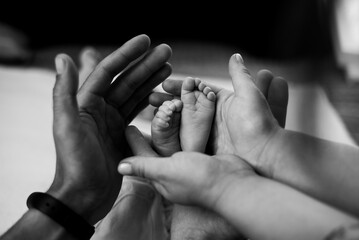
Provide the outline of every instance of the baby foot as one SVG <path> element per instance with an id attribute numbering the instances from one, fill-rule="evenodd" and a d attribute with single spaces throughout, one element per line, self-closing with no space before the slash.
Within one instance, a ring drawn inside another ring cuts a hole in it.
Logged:
<path id="1" fill-rule="evenodd" d="M 200 79 L 188 77 L 182 84 L 181 97 L 183 104 L 181 115 L 181 123 L 180 132 L 181 146 L 183 151 L 191 151 L 204 152 L 206 147 L 210 132 L 215 111 L 216 94 L 204 83 Z"/>
<path id="2" fill-rule="evenodd" d="M 181 101 L 177 99 L 173 99 L 172 101 L 165 101 L 159 108 L 152 121 L 151 127 L 152 143 L 155 150 L 162 156 L 170 156 L 176 152 L 181 151 L 181 148 L 179 136 L 179 131 L 181 115 L 182 106 L 183 106 Z"/>

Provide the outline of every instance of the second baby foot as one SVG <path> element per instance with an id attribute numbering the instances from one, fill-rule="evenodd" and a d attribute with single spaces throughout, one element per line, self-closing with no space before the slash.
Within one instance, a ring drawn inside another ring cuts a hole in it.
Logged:
<path id="1" fill-rule="evenodd" d="M 162 156 L 170 156 L 176 152 L 181 151 L 181 148 L 179 136 L 179 131 L 182 107 L 183 105 L 181 101 L 177 99 L 174 99 L 170 101 L 165 101 L 159 108 L 152 121 L 151 128 L 152 144 L 155 150 Z"/>

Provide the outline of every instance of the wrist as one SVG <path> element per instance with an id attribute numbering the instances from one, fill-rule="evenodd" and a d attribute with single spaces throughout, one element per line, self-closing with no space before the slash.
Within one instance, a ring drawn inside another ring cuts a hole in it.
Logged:
<path id="1" fill-rule="evenodd" d="M 232 215 L 233 211 L 238 211 L 235 206 L 243 206 L 253 201 L 253 197 L 257 191 L 258 184 L 261 177 L 257 175 L 254 171 L 253 171 L 245 175 L 239 176 L 232 176 L 226 184 L 222 189 L 221 193 L 217 197 L 213 203 L 210 207 L 215 212 L 226 219 L 231 223 L 230 219 L 227 217 Z M 247 214 L 241 214 L 238 216 L 244 216 Z M 248 211 L 248 209 L 243 209 L 244 212 Z"/>
<path id="2" fill-rule="evenodd" d="M 270 136 L 264 146 L 263 149 L 259 155 L 255 166 L 254 167 L 260 174 L 269 178 L 273 178 L 274 172 L 277 164 L 280 159 L 279 159 L 284 145 L 283 142 L 284 137 L 285 139 L 285 134 L 286 130 L 278 126 L 272 131 Z"/>
<path id="3" fill-rule="evenodd" d="M 62 189 L 56 189 L 56 190 L 51 187 L 46 193 L 50 195 L 58 200 L 64 204 L 77 214 L 79 215 L 86 220 L 89 224 L 93 225 L 98 221 L 93 219 L 93 210 L 94 208 L 90 206 L 88 197 L 87 197 L 79 191 L 73 191 Z"/>
<path id="4" fill-rule="evenodd" d="M 94 232 L 94 227 L 90 224 L 80 215 L 74 211 L 58 199 L 47 193 L 35 192 L 28 197 L 27 202 L 27 206 L 31 209 L 35 209 L 42 213 L 61 226 L 67 231 L 71 234 L 78 239 L 90 239 Z"/>
<path id="5" fill-rule="evenodd" d="M 204 197 L 206 198 L 205 205 L 208 209 L 214 209 L 214 211 L 217 211 L 219 204 L 220 206 L 225 198 L 226 200 L 226 195 L 234 189 L 233 187 L 238 187 L 238 184 L 241 184 L 254 176 L 257 176 L 251 167 L 248 166 L 248 168 L 241 168 L 237 170 L 233 169 L 233 171 L 229 172 L 224 170 L 221 175 L 217 177 L 215 181 L 213 181 L 212 187 L 208 189 L 208 194 Z"/>

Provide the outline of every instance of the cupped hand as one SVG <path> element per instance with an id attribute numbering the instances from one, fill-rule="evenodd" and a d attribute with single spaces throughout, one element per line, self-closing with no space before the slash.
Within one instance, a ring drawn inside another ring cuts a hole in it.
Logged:
<path id="1" fill-rule="evenodd" d="M 249 161 L 259 171 L 261 167 L 260 159 L 268 143 L 280 128 L 278 122 L 274 117 L 265 96 L 255 84 L 247 69 L 244 66 L 240 54 L 235 54 L 230 58 L 229 65 L 229 71 L 232 81 L 234 92 L 222 91 L 220 90 L 217 95 L 218 99 L 214 126 L 213 131 L 212 146 L 216 154 L 221 154 L 226 153 L 235 154 Z"/>
<path id="2" fill-rule="evenodd" d="M 79 76 L 76 66 L 69 56 L 61 54 L 56 57 L 57 76 L 53 94 L 54 123 L 53 128 L 57 157 L 55 178 L 48 192 L 68 205 L 93 224 L 102 218 L 109 211 L 117 196 L 121 185 L 122 176 L 116 170 L 120 160 L 125 157 L 128 150 L 124 134 L 125 129 L 128 124 L 148 103 L 148 96 L 157 85 L 170 75 L 171 68 L 167 61 L 171 55 L 171 49 L 165 43 L 150 50 L 150 39 L 145 35 L 140 35 L 130 40 L 100 62 L 91 73 L 78 91 L 78 80 Z"/>
<path id="3" fill-rule="evenodd" d="M 267 144 L 281 127 L 284 128 L 285 124 L 288 99 L 288 86 L 286 81 L 282 78 L 273 76 L 271 72 L 267 70 L 263 70 L 259 71 L 256 78 L 252 78 L 248 71 L 243 64 L 243 59 L 235 54 L 230 58 L 229 65 L 229 71 L 232 81 L 234 92 L 209 84 L 208 84 L 215 93 L 217 97 L 216 112 L 209 145 L 210 153 L 217 154 L 234 154 L 248 161 L 258 171 L 269 176 L 271 171 L 269 166 L 261 160 L 262 156 Z M 182 81 L 178 80 L 166 80 L 162 85 L 164 90 L 174 96 L 158 93 L 151 94 L 150 103 L 155 106 L 164 101 L 180 95 Z"/>
<path id="4" fill-rule="evenodd" d="M 210 210 L 220 197 L 222 192 L 226 191 L 233 179 L 243 178 L 255 174 L 252 168 L 245 161 L 234 155 L 221 155 L 211 156 L 195 152 L 180 152 L 176 153 L 170 157 L 159 157 L 151 147 L 149 143 L 135 127 L 129 127 L 127 131 L 127 138 L 130 146 L 135 156 L 122 160 L 118 168 L 119 172 L 124 175 L 129 175 L 141 177 L 149 179 L 154 186 L 165 198 L 174 203 L 186 205 L 196 205 L 210 208 Z"/>

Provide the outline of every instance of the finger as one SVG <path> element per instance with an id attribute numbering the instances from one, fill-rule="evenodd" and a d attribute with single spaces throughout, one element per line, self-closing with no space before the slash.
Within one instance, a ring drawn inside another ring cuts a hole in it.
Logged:
<path id="1" fill-rule="evenodd" d="M 234 91 L 236 95 L 241 95 L 241 93 L 245 92 L 250 88 L 252 87 L 254 83 L 250 74 L 247 68 L 243 65 L 243 60 L 240 54 L 237 53 L 232 55 L 229 62 L 229 72 L 232 79 L 232 83 L 234 88 Z"/>
<path id="2" fill-rule="evenodd" d="M 137 118 L 137 115 L 149 105 L 149 99 L 148 101 L 149 96 L 148 96 L 144 98 L 141 102 L 137 104 L 136 108 L 134 108 L 130 114 L 126 117 L 126 124 L 129 124 L 136 116 Z"/>
<path id="3" fill-rule="evenodd" d="M 57 72 L 55 85 L 53 91 L 53 100 L 54 122 L 55 131 L 60 123 L 61 126 L 68 127 L 73 126 L 77 123 L 78 117 L 78 110 L 76 97 L 78 86 L 78 72 L 76 67 L 72 59 L 68 56 L 64 54 L 58 54 L 55 59 L 55 64 Z M 65 130 L 62 127 L 61 130 Z"/>
<path id="4" fill-rule="evenodd" d="M 87 47 L 83 49 L 82 49 L 79 55 L 80 69 L 79 73 L 80 77 L 79 76 L 80 85 L 79 83 L 80 86 L 84 83 L 87 78 L 93 71 L 102 59 L 101 55 L 95 48 L 91 47 Z"/>
<path id="5" fill-rule="evenodd" d="M 271 110 L 274 116 L 277 120 L 280 126 L 284 128 L 285 126 L 287 112 L 288 100 L 289 96 L 288 89 L 288 85 L 287 81 L 283 78 L 279 77 L 274 77 L 269 87 L 268 96 L 268 102 Z"/>
<path id="6" fill-rule="evenodd" d="M 131 97 L 134 92 L 140 92 L 144 96 L 150 93 L 154 87 L 165 79 L 149 78 L 167 63 L 172 53 L 171 48 L 165 44 L 161 44 L 148 53 L 142 60 L 138 62 L 117 78 L 113 84 L 112 84 L 106 100 L 116 106 L 120 107 Z M 168 64 L 167 68 L 171 66 Z"/>
<path id="7" fill-rule="evenodd" d="M 168 101 L 170 101 L 174 99 L 175 97 L 174 95 L 160 92 L 154 92 L 149 95 L 149 104 L 151 104 L 153 106 L 157 107 L 161 106 L 163 102 Z"/>
<path id="8" fill-rule="evenodd" d="M 254 81 L 254 82 L 258 88 L 266 98 L 267 100 L 268 96 L 268 93 L 269 87 L 274 76 L 273 75 L 269 70 L 263 69 L 264 70 L 260 70 L 257 74 L 257 76 Z"/>
<path id="9" fill-rule="evenodd" d="M 125 69 L 128 65 L 141 56 L 147 51 L 150 45 L 150 40 L 148 36 L 144 35 L 140 35 L 131 39 L 124 44 L 118 49 L 101 61 L 90 75 L 81 88 L 79 92 L 90 93 L 100 96 L 103 96 L 107 93 L 112 82 L 115 76 Z M 126 92 L 124 96 L 127 96 Z"/>
<path id="10" fill-rule="evenodd" d="M 165 176 L 172 173 L 170 171 L 166 171 L 169 162 L 169 158 L 157 157 L 150 157 L 136 156 L 132 157 L 122 160 L 119 165 L 118 168 L 119 173 L 123 175 L 129 175 L 136 176 L 153 180 L 158 180 L 161 176 Z"/>
<path id="11" fill-rule="evenodd" d="M 157 153 L 153 150 L 149 143 L 146 139 L 138 129 L 138 128 L 134 126 L 130 126 L 128 127 L 127 127 L 125 132 L 126 138 L 130 147 L 132 150 L 133 154 L 137 156 L 152 157 L 158 157 Z"/>
<path id="12" fill-rule="evenodd" d="M 152 90 L 171 74 L 172 69 L 170 65 L 166 63 L 164 66 L 163 66 L 149 78 L 148 79 L 147 81 L 143 83 L 141 87 L 136 90 L 126 102 L 122 104 L 123 106 L 118 110 L 124 115 L 121 115 L 128 119 L 128 116 L 134 115 L 133 112 L 136 109 L 138 109 L 138 105 L 144 101 L 142 100 L 146 100 L 147 103 L 146 106 L 148 105 L 148 97 Z"/>
<path id="13" fill-rule="evenodd" d="M 183 81 L 184 80 L 172 79 L 166 79 L 162 84 L 162 88 L 167 92 L 173 95 L 177 96 L 181 96 L 181 92 Z"/>

